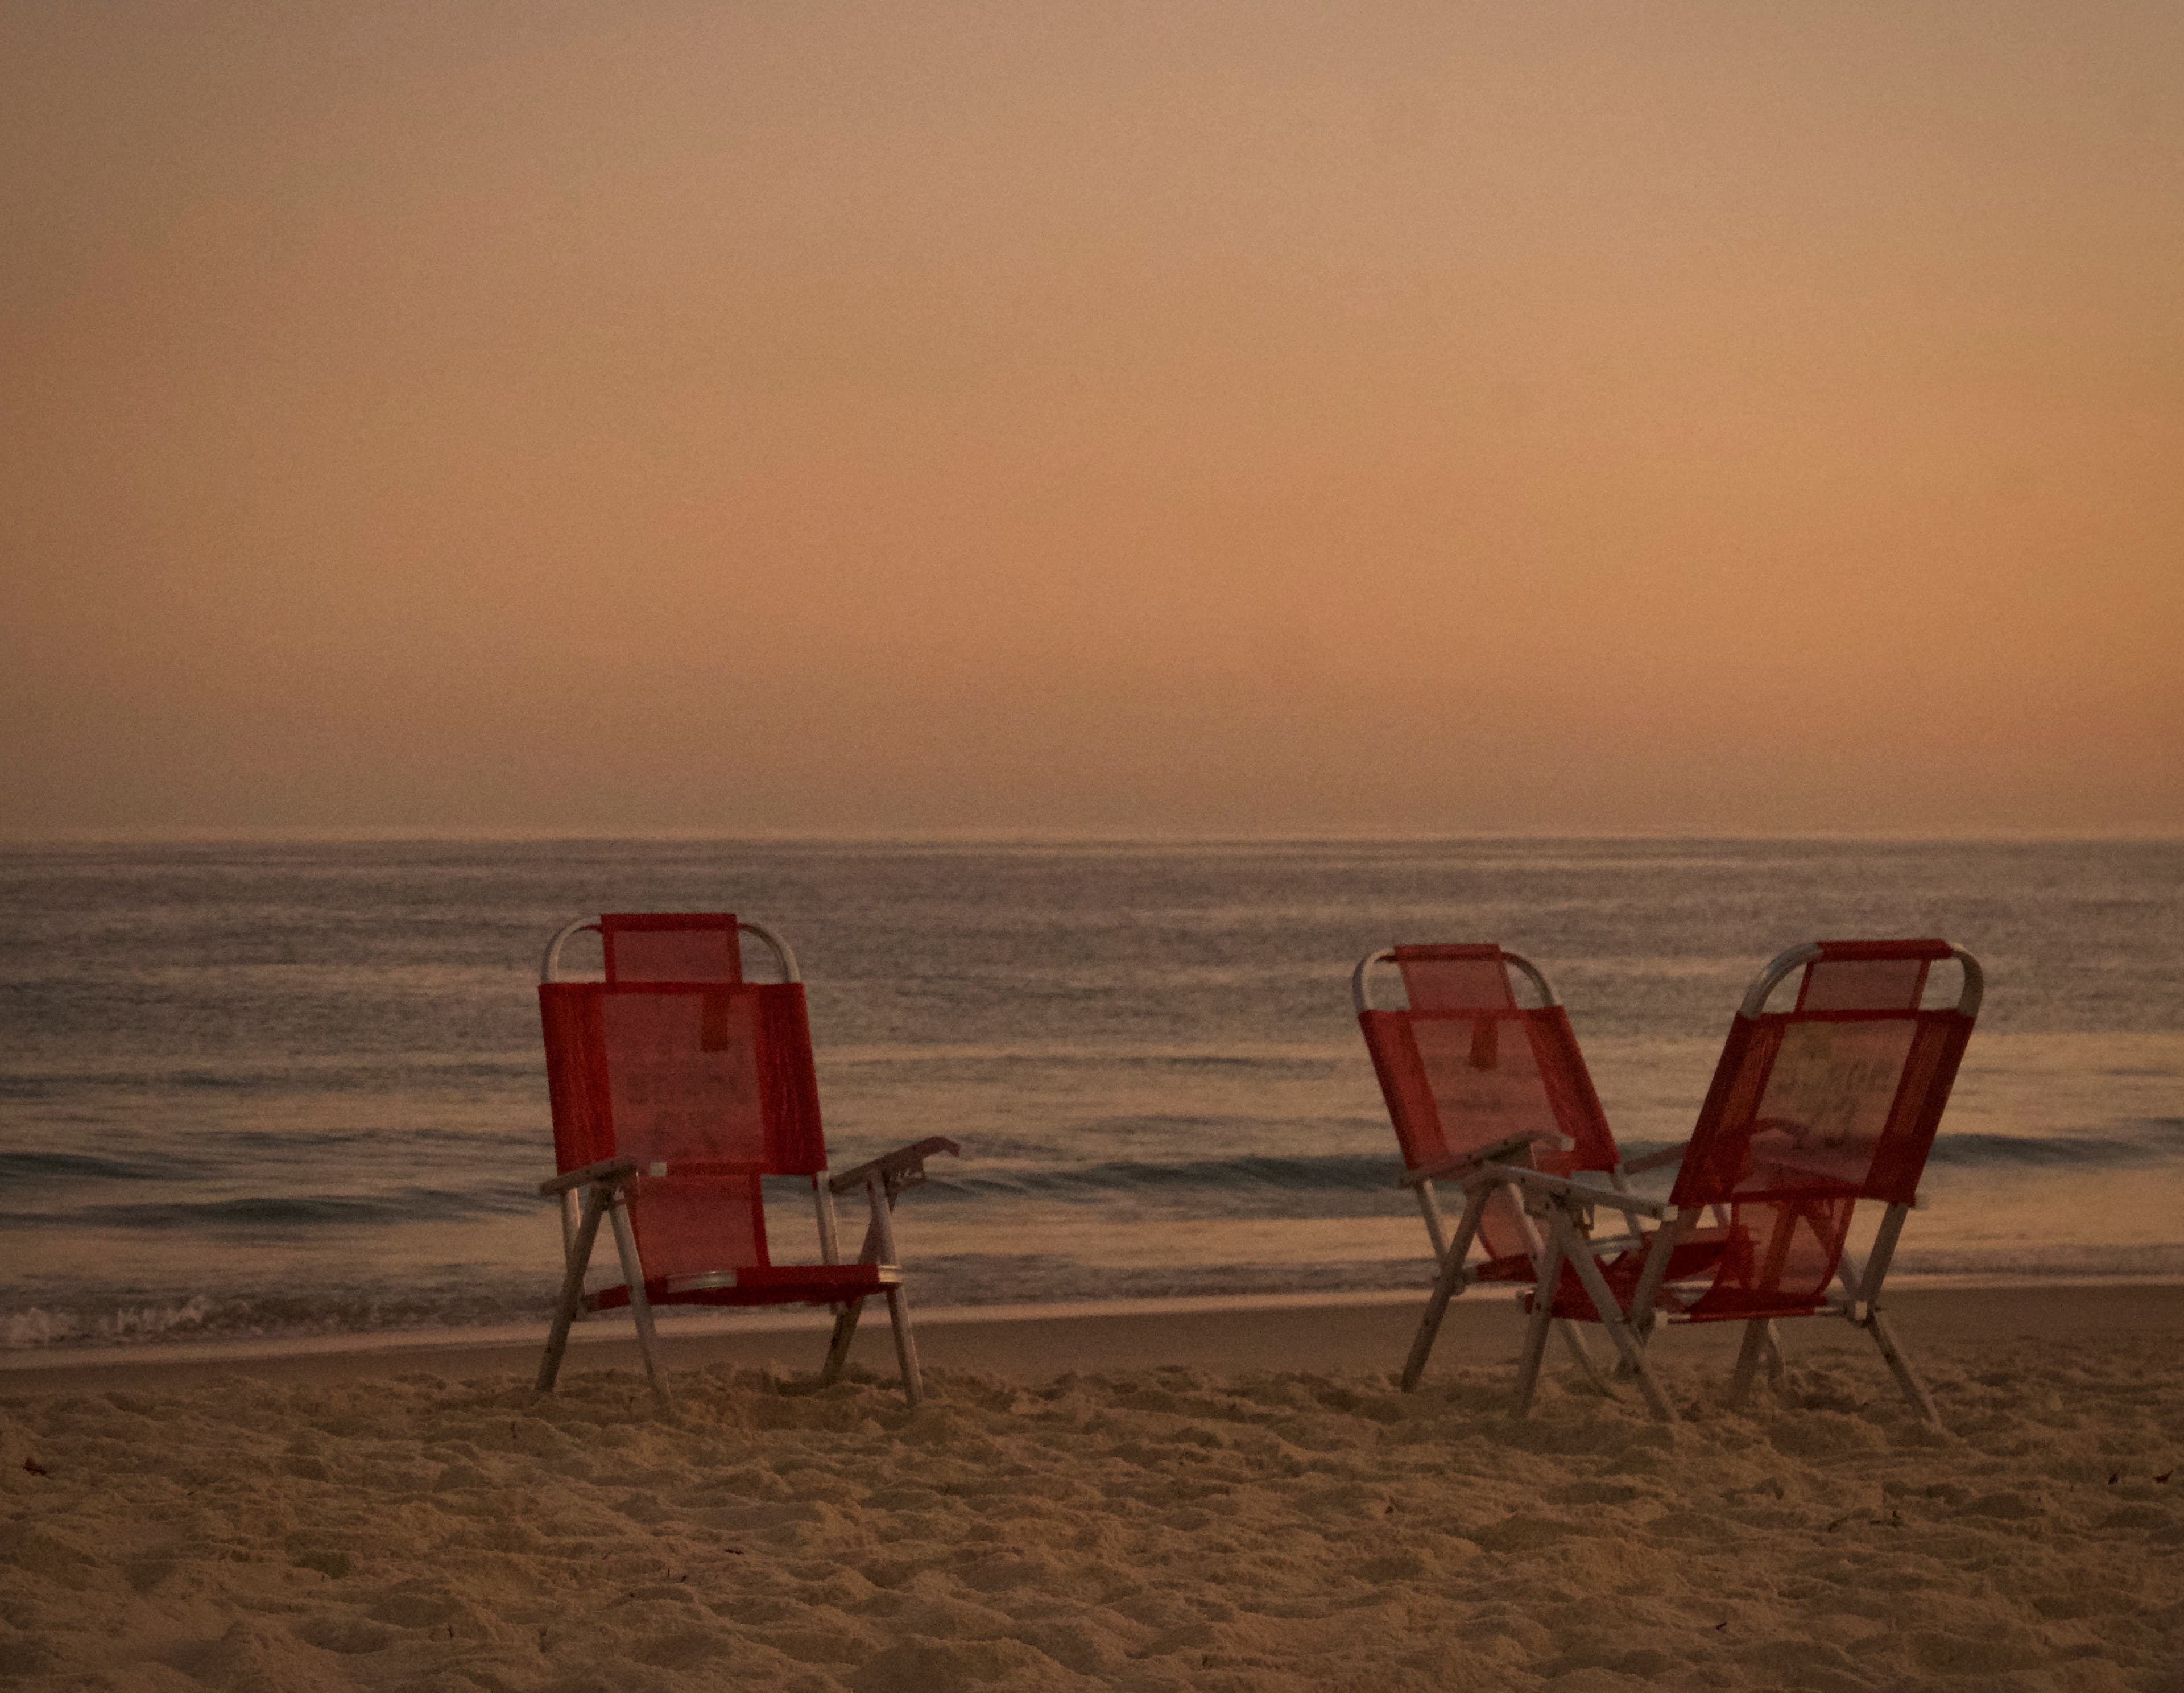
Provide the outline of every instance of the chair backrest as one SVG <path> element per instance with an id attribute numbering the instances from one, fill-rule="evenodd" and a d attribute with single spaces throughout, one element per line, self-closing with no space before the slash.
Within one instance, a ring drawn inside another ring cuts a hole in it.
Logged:
<path id="1" fill-rule="evenodd" d="M 1401 946 L 1368 957 L 1353 980 L 1360 1022 L 1407 1170 L 1426 1169 L 1516 1139 L 1529 1148 L 1507 1156 L 1555 1173 L 1615 1168 L 1619 1156 L 1566 1014 L 1545 979 L 1528 961 L 1495 945 Z M 1505 1193 L 1490 1203 L 1480 1225 L 1481 1243 L 1491 1258 L 1528 1249 L 1518 1206 Z M 1369 967 L 1384 960 L 1394 963 L 1404 983 L 1408 1008 L 1398 1010 L 1372 1008 L 1366 988 Z M 1519 1006 L 1510 975 L 1513 969 L 1529 978 L 1542 1004 Z"/>
<path id="2" fill-rule="evenodd" d="M 1527 961 L 1494 945 L 1399 946 L 1366 961 L 1391 960 L 1402 977 L 1409 1005 L 1401 1010 L 1373 1009 L 1362 997 L 1364 965 L 1360 966 L 1360 1022 L 1408 1169 L 1418 1170 L 1522 1137 L 1539 1148 L 1544 1168 L 1609 1170 L 1618 1163 L 1617 1150 L 1567 1017 L 1542 975 Z M 1532 979 L 1544 1003 L 1519 1007 L 1509 974 L 1513 967 Z"/>
<path id="3" fill-rule="evenodd" d="M 1835 1276 L 1854 1207 L 1860 1199 L 1908 1205 L 1915 1193 L 1979 1006 L 1982 979 L 1975 959 L 1942 940 L 1819 941 L 1784 953 L 1752 984 L 1734 1021 L 1670 1198 L 1679 1208 L 1728 1205 L 1736 1228 L 1715 1288 L 1786 1306 L 1819 1299 Z M 1954 957 L 1964 973 L 1957 1007 L 1927 1010 L 1920 1005 L 1931 964 Z M 1787 1012 L 1765 1009 L 1774 986 L 1802 968 L 1795 1003 Z"/>
<path id="4" fill-rule="evenodd" d="M 804 990 L 800 982 L 753 983 L 742 981 L 734 916 L 699 914 L 660 917 L 607 916 L 599 921 L 609 972 L 606 981 L 543 981 L 539 990 L 557 1161 L 563 1172 L 617 1156 L 635 1159 L 642 1172 L 630 1191 L 630 1212 L 649 1275 L 671 1277 L 767 1264 L 761 1178 L 768 1175 L 817 1176 L 827 1165 Z"/>
<path id="5" fill-rule="evenodd" d="M 602 915 L 597 925 L 602 936 L 607 982 L 740 982 L 743 979 L 738 919 L 731 914 L 624 914 Z"/>

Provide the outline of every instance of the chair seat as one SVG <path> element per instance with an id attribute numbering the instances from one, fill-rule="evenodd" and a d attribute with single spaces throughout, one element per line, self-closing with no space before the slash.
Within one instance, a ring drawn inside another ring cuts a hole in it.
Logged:
<path id="1" fill-rule="evenodd" d="M 1825 1293 L 1804 1299 L 1780 1290 L 1715 1286 L 1685 1310 L 1670 1314 L 1670 1321 L 1691 1322 L 1757 1320 L 1810 1316 L 1830 1303 Z"/>
<path id="2" fill-rule="evenodd" d="M 1679 1308 L 1665 1296 L 1674 1284 L 1714 1274 L 1730 1243 L 1732 1232 L 1724 1228 L 1698 1231 L 1673 1249 L 1663 1287 L 1663 1306 L 1673 1311 Z M 1602 1262 L 1600 1269 L 1619 1304 L 1627 1308 L 1645 1265 L 1646 1250 L 1632 1248 Z M 1564 1265 L 1556 1291 L 1554 1313 L 1557 1317 L 1597 1321 L 1598 1314 L 1572 1266 Z"/>
<path id="3" fill-rule="evenodd" d="M 902 1282 L 898 1266 L 858 1262 L 834 1265 L 747 1266 L 708 1277 L 667 1277 L 646 1278 L 646 1297 L 652 1305 L 697 1305 L 737 1307 L 802 1304 L 835 1305 L 875 1295 Z M 629 1302 L 627 1287 L 617 1284 L 587 1296 L 585 1303 L 593 1311 L 625 1308 Z"/>

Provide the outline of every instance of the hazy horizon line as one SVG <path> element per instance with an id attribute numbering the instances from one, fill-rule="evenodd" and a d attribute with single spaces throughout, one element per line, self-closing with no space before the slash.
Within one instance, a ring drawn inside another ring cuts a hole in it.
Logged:
<path id="1" fill-rule="evenodd" d="M 0 831 L 0 849 L 133 846 L 610 844 L 710 843 L 760 846 L 1230 846 L 1330 844 L 1424 844 L 1486 841 L 1865 842 L 1898 844 L 2184 844 L 2184 835 L 2158 830 L 1771 830 L 1750 832 L 1628 829 L 1424 830 L 1233 830 L 991 829 L 827 831 L 805 830 L 722 831 L 709 830 L 594 831 L 566 830 L 385 828 L 334 830 L 109 830 L 36 835 Z"/>

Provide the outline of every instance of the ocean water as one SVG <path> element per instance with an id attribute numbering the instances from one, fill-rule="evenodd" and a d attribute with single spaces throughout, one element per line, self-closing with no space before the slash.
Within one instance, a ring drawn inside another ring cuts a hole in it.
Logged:
<path id="1" fill-rule="evenodd" d="M 1560 989 L 1627 1152 L 1685 1136 L 1742 986 L 1783 946 L 1828 935 L 1942 933 L 1982 958 L 1988 995 L 1897 1268 L 1903 1277 L 2184 1278 L 2184 846 L 2175 843 L 1959 843 L 1489 840 L 1471 841 L 990 845 L 677 841 L 22 846 L 0 849 L 0 1347 L 19 1361 L 92 1345 L 423 1334 L 544 1321 L 558 1279 L 558 1224 L 534 1189 L 553 1168 L 533 983 L 543 940 L 566 919 L 607 909 L 734 909 L 790 939 L 807 980 L 829 1144 L 838 1166 L 930 1133 L 965 1145 L 897 1215 L 915 1299 L 924 1307 L 1424 1288 L 1431 1265 L 1346 995 L 1356 958 L 1395 940 L 1497 940 L 1532 957 Z M 793 1199 L 772 1224 L 777 1258 L 793 1257 L 809 1201 Z"/>

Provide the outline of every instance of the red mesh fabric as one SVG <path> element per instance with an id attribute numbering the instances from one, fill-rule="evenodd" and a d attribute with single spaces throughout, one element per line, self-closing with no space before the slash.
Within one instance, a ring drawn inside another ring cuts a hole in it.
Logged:
<path id="1" fill-rule="evenodd" d="M 1730 1240 L 1713 1282 L 1682 1315 L 1691 1321 L 1807 1313 L 1825 1303 L 1839 1261 L 1856 1201 L 1855 1195 L 1825 1195 L 1805 1192 L 1763 1198 L 1747 1196 L 1732 1204 Z"/>
<path id="2" fill-rule="evenodd" d="M 766 1125 L 768 1173 L 786 1176 L 814 1176 L 826 1170 L 827 1162 L 805 990 L 800 982 L 747 987 L 755 1000 L 759 1077 Z"/>
<path id="3" fill-rule="evenodd" d="M 1680 1207 L 1726 1201 L 1744 1174 L 1750 1129 L 1782 1031 L 1780 1017 L 1758 1020 L 1738 1017 L 1734 1020 L 1700 1113 L 1697 1129 L 1684 1151 L 1670 1201 Z M 1741 1134 L 1731 1125 L 1745 1125 Z"/>
<path id="4" fill-rule="evenodd" d="M 1556 1007 L 1468 1015 L 1447 1012 L 1366 1012 L 1360 1021 L 1408 1170 L 1424 1169 L 1516 1137 L 1530 1138 L 1534 1166 L 1556 1173 L 1613 1168 L 1619 1159 L 1564 1012 Z M 1490 1259 L 1512 1260 L 1495 1279 L 1528 1279 L 1529 1235 L 1517 1203 L 1504 1191 L 1490 1200 L 1481 1221 L 1479 1242 Z"/>
<path id="5" fill-rule="evenodd" d="M 1910 1017 L 1850 1020 L 1852 1014 L 1804 1014 L 1785 1026 L 1749 1132 L 1747 1174 L 1739 1185 L 1814 1187 L 1821 1183 L 1862 1193 L 1900 1087 L 1917 1026 Z"/>
<path id="6" fill-rule="evenodd" d="M 734 1285 L 673 1290 L 667 1277 L 647 1277 L 648 1297 L 654 1302 L 741 1307 L 801 1304 L 837 1304 L 878 1293 L 888 1283 L 880 1266 L 864 1263 L 752 1267 L 738 1270 Z M 618 1286 L 604 1288 L 590 1300 L 595 1309 L 616 1309 L 629 1303 L 627 1288 Z"/>
<path id="7" fill-rule="evenodd" d="M 1907 1204 L 1915 1191 L 1972 1020 L 1950 1011 L 1892 1014 L 1796 1013 L 1737 1020 L 1672 1196 L 1678 1206 L 1728 1203 L 1740 1194 L 1761 1190 L 1837 1193 Z"/>
<path id="8" fill-rule="evenodd" d="M 1732 1233 L 1729 1229 L 1710 1228 L 1696 1232 L 1673 1249 L 1664 1283 L 1673 1288 L 1707 1276 L 1718 1269 Z M 1599 1265 L 1618 1303 L 1627 1310 L 1645 1266 L 1646 1249 L 1638 1248 L 1624 1250 Z M 1565 1263 L 1556 1288 L 1554 1310 L 1557 1316 L 1596 1321 L 1597 1313 L 1574 1268 Z"/>
<path id="9" fill-rule="evenodd" d="M 1361 1028 L 1383 1091 L 1407 1170 L 1413 1171 L 1444 1161 L 1450 1156 L 1431 1092 L 1409 1031 L 1410 1014 L 1388 1011 L 1367 1011 L 1360 1014 Z"/>
<path id="10" fill-rule="evenodd" d="M 603 997 L 601 1014 L 616 1154 L 645 1163 L 701 1161 L 758 1169 L 768 1161 L 758 1077 L 755 1013 L 749 997 L 727 989 L 657 992 L 611 991 Z"/>
<path id="11" fill-rule="evenodd" d="M 1936 937 L 1890 940 L 1831 940 L 1817 942 L 1823 960 L 1834 961 L 1922 958 L 1932 962 L 1953 957 L 1953 948 L 1947 940 Z"/>
<path id="12" fill-rule="evenodd" d="M 1533 1140 L 1563 1169 L 1613 1169 L 1618 1157 L 1565 1014 L 1557 1007 L 1487 1014 L 1371 1011 L 1361 1014 L 1361 1025 L 1408 1169 L 1418 1170 L 1519 1136 Z"/>
<path id="13" fill-rule="evenodd" d="M 1392 953 L 1402 979 L 1409 1009 L 1413 1011 L 1513 1009 L 1516 1004 L 1501 947 L 1490 945 L 1396 947 Z"/>
<path id="14" fill-rule="evenodd" d="M 1859 1009 L 1917 1009 L 1930 965 L 1924 958 L 1837 961 L 1824 958 L 1808 966 L 1797 1003 L 1798 1011 Z"/>
<path id="15" fill-rule="evenodd" d="M 1917 1009 L 1930 964 L 1953 956 L 1948 941 L 1936 938 L 1880 941 L 1858 940 L 1820 941 L 1820 957 L 1808 966 L 1801 983 L 1796 1009 Z"/>
<path id="16" fill-rule="evenodd" d="M 1909 1204 L 1914 1199 L 1971 1031 L 1973 1020 L 1953 1011 L 1922 1014 L 1905 1067 L 1902 1090 L 1871 1162 L 1865 1186 L 1866 1195 L 1888 1204 Z"/>
<path id="17" fill-rule="evenodd" d="M 629 1210 L 649 1290 L 654 1281 L 766 1265 L 767 1257 L 760 1176 L 751 1171 L 672 1167 L 666 1177 L 640 1176 L 630 1191 Z"/>
<path id="18" fill-rule="evenodd" d="M 613 983 L 662 982 L 736 983 L 743 981 L 736 917 L 721 914 L 610 914 L 600 919 L 607 981 Z"/>
<path id="19" fill-rule="evenodd" d="M 1917 1009 L 1925 974 L 1941 941 L 1885 943 L 1832 943 L 1808 969 L 1797 1011 L 1735 1020 L 1671 1197 L 1679 1208 L 1728 1204 L 1735 1225 L 1717 1281 L 1687 1313 L 1694 1321 L 1811 1310 L 1825 1297 L 1858 1199 L 1908 1204 L 1914 1195 L 1973 1023 L 1959 1012 Z"/>
<path id="20" fill-rule="evenodd" d="M 604 1047 L 600 1031 L 599 997 L 594 984 L 557 983 L 541 985 L 539 992 L 558 1172 L 566 1173 L 614 1156 Z"/>
<path id="21" fill-rule="evenodd" d="M 1481 1280 L 1535 1281 L 1536 1267 L 1534 1258 L 1535 1234 L 1524 1215 L 1521 1206 L 1509 1187 L 1496 1188 L 1481 1210 L 1476 1238 L 1488 1261 L 1482 1269 Z"/>
<path id="22" fill-rule="evenodd" d="M 612 986 L 579 982 L 542 985 L 539 988 L 559 1167 L 564 1171 L 617 1155 L 649 1161 L 725 1160 L 777 1175 L 810 1176 L 826 1169 L 826 1152 L 804 991 L 800 984 L 745 984 L 713 988 L 677 985 Z"/>
<path id="23" fill-rule="evenodd" d="M 1558 1005 L 1521 1013 L 1541 1081 L 1553 1105 L 1558 1126 L 1571 1142 L 1562 1171 L 1611 1171 L 1621 1164 L 1620 1155 L 1565 1009 Z"/>
<path id="24" fill-rule="evenodd" d="M 1549 1153 L 1569 1151 L 1573 1139 L 1563 1130 L 1529 1034 L 1525 1013 L 1474 1016 L 1424 1014 L 1412 1016 L 1410 1031 L 1435 1107 L 1443 1143 L 1453 1156 L 1520 1135 Z"/>
<path id="25" fill-rule="evenodd" d="M 565 1171 L 617 1156 L 669 1166 L 666 1176 L 641 1176 L 628 1201 L 649 1278 L 691 1275 L 766 1263 L 760 1175 L 816 1175 L 827 1162 L 804 993 L 800 984 L 544 984 L 540 990 L 558 1165 Z"/>

